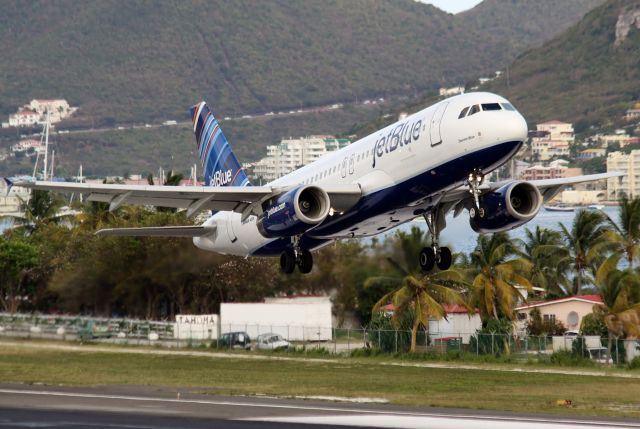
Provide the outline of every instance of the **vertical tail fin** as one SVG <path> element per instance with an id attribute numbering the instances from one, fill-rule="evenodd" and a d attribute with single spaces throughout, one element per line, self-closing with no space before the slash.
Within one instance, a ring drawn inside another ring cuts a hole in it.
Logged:
<path id="1" fill-rule="evenodd" d="M 203 101 L 191 107 L 190 111 L 197 145 L 198 153 L 203 165 L 205 182 L 206 186 L 249 186 L 250 182 L 244 170 L 233 153 L 229 144 L 213 114 L 207 104 Z"/>

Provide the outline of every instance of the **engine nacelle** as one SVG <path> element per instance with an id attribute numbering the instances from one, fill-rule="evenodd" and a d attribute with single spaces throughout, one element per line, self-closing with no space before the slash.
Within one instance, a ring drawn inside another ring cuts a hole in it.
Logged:
<path id="1" fill-rule="evenodd" d="M 477 215 L 470 219 L 470 224 L 473 230 L 479 233 L 488 233 L 506 231 L 522 225 L 531 220 L 539 211 L 542 205 L 543 199 L 537 187 L 527 182 L 515 181 L 483 196 L 481 206 L 484 210 L 484 217 Z"/>
<path id="2" fill-rule="evenodd" d="M 330 210 L 330 199 L 325 190 L 315 186 L 300 186 L 274 198 L 263 205 L 264 212 L 257 222 L 260 233 L 267 238 L 288 237 L 301 234 L 325 220 Z"/>

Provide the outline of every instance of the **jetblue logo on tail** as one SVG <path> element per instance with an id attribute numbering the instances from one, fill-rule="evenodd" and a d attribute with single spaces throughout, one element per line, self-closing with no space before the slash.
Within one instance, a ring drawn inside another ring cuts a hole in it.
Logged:
<path id="1" fill-rule="evenodd" d="M 191 107 L 191 114 L 198 152 L 203 165 L 205 182 L 210 186 L 245 186 L 250 185 L 249 179 L 234 154 L 215 117 L 204 101 Z"/>
<path id="2" fill-rule="evenodd" d="M 221 170 L 217 170 L 211 179 L 209 186 L 223 186 L 229 184 L 232 180 L 232 171 L 230 170 L 225 171 L 227 172 L 222 172 Z"/>

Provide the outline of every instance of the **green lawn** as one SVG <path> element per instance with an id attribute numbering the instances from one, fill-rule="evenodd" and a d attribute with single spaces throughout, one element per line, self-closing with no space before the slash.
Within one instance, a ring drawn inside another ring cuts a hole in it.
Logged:
<path id="1" fill-rule="evenodd" d="M 284 360 L 231 358 L 212 353 L 211 357 L 182 356 L 50 350 L 38 348 L 6 345 L 0 353 L 0 381 L 7 383 L 37 383 L 75 385 L 128 384 L 190 387 L 202 392 L 237 395 L 244 394 L 261 394 L 285 396 L 310 395 L 358 396 L 384 398 L 395 404 L 502 410 L 525 412 L 556 412 L 589 415 L 639 417 L 640 380 L 609 377 L 488 371 L 469 369 L 450 369 L 381 365 L 378 361 L 336 359 L 326 360 Z M 571 399 L 576 406 L 572 408 L 557 407 L 556 400 Z"/>

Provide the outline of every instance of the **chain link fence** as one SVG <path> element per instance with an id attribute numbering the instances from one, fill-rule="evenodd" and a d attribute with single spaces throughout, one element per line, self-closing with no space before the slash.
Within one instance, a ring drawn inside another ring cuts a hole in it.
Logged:
<path id="1" fill-rule="evenodd" d="M 377 330 L 316 327 L 234 324 L 196 325 L 185 327 L 172 322 L 88 317 L 8 314 L 0 314 L 0 337 L 105 343 L 183 348 L 196 347 L 204 348 L 279 351 L 285 353 L 309 352 L 322 354 L 361 355 L 384 353 L 391 354 L 404 354 L 409 352 L 411 345 L 411 332 L 404 330 Z M 597 336 L 525 336 L 483 333 L 428 332 L 420 330 L 416 336 L 416 353 L 425 355 L 457 357 L 466 356 L 484 356 L 520 358 L 524 359 L 537 358 L 568 358 L 589 360 L 601 364 L 625 364 L 640 355 L 640 341 L 634 340 L 612 339 L 610 345 L 608 338 Z"/>

